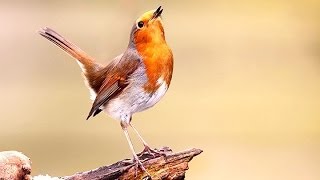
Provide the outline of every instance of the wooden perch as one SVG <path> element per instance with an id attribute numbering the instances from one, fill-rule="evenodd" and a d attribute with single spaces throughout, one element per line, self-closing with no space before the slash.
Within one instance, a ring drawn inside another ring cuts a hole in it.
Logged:
<path id="1" fill-rule="evenodd" d="M 192 160 L 193 157 L 201 153 L 203 151 L 199 149 L 192 149 L 176 153 L 172 153 L 171 149 L 166 147 L 159 150 L 166 155 L 164 156 L 152 157 L 148 154 L 139 154 L 144 167 L 145 167 L 152 177 L 152 179 L 184 179 L 185 175 L 185 172 L 188 168 L 188 162 Z M 145 172 L 143 172 L 139 167 L 137 170 L 135 164 L 130 160 L 123 160 L 108 166 L 104 166 L 97 169 L 85 172 L 78 173 L 74 175 L 70 176 L 64 178 L 68 180 L 89 179 L 99 180 L 106 179 L 118 179 L 122 180 L 133 179 L 146 179 L 148 178 Z"/>
<path id="2" fill-rule="evenodd" d="M 139 158 L 144 166 L 152 177 L 151 179 L 164 179 L 173 180 L 184 179 L 186 170 L 188 170 L 188 164 L 192 159 L 194 157 L 200 154 L 203 150 L 193 148 L 191 149 L 176 153 L 173 153 L 172 150 L 167 147 L 165 147 L 158 150 L 164 155 L 159 155 L 155 157 L 149 154 L 139 154 Z M 110 180 L 117 179 L 121 180 L 140 179 L 150 179 L 146 173 L 139 168 L 129 159 L 126 159 L 108 166 L 100 167 L 96 169 L 84 172 L 80 172 L 70 176 L 61 177 L 58 179 L 75 180 Z M 33 180 L 40 179 L 44 176 L 36 176 Z M 0 155 L 0 164 L 3 163 L 1 157 L 1 152 Z M 0 171 L 0 180 L 3 177 Z M 49 179 L 47 175 L 45 179 Z M 5 172 L 10 174 L 10 171 Z"/>

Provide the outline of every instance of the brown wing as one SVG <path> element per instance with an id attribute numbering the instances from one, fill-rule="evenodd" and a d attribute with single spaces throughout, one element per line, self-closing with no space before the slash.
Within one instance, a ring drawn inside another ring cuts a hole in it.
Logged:
<path id="1" fill-rule="evenodd" d="M 106 67 L 107 68 L 108 68 L 106 77 L 101 87 L 100 87 L 87 118 L 88 120 L 92 115 L 94 116 L 101 112 L 102 111 L 100 107 L 107 103 L 111 98 L 116 96 L 129 84 L 128 79 L 133 72 L 137 69 L 141 61 L 140 62 L 139 56 L 134 53 L 126 52 L 119 61 L 115 62 L 113 62 Z"/>

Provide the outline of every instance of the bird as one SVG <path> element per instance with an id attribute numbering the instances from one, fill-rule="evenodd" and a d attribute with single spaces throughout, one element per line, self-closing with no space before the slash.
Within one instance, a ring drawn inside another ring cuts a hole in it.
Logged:
<path id="1" fill-rule="evenodd" d="M 133 145 L 128 132 L 130 126 L 138 136 L 144 146 L 143 152 L 154 154 L 158 153 L 149 146 L 132 124 L 132 118 L 133 114 L 146 110 L 154 106 L 166 93 L 169 87 L 172 78 L 174 61 L 172 51 L 166 41 L 162 17 L 163 8 L 161 6 L 156 9 L 145 12 L 135 21 L 131 29 L 128 45 L 124 52 L 116 57 L 107 65 L 102 65 L 97 62 L 84 51 L 49 27 L 42 28 L 38 31 L 40 35 L 52 42 L 68 54 L 75 58 L 81 69 L 84 76 L 85 82 L 90 92 L 92 102 L 92 106 L 86 119 L 96 116 L 102 111 L 112 118 L 120 121 L 120 124 L 133 155 L 133 159 L 142 170 L 146 171 L 134 149 Z"/>

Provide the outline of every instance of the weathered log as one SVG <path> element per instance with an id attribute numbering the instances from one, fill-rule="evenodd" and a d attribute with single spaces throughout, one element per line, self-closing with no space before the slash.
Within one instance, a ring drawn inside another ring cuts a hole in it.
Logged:
<path id="1" fill-rule="evenodd" d="M 96 169 L 84 172 L 80 172 L 70 176 L 60 177 L 61 178 L 46 176 L 38 176 L 34 177 L 34 180 L 47 179 L 85 180 L 109 180 L 117 179 L 121 180 L 142 179 L 161 179 L 176 180 L 185 178 L 185 174 L 188 169 L 188 164 L 192 159 L 194 157 L 200 154 L 203 151 L 195 148 L 175 153 L 167 147 L 157 150 L 160 154 L 154 156 L 147 153 L 140 153 L 139 158 L 151 177 L 148 176 L 146 172 L 137 167 L 135 162 L 130 159 L 125 159 L 111 165 L 100 167 Z M 0 179 L 9 179 L 5 177 L 16 177 L 19 179 L 30 179 L 31 165 L 30 159 L 18 152 L 8 153 L 0 152 Z"/>
<path id="2" fill-rule="evenodd" d="M 172 153 L 171 149 L 165 148 L 160 149 L 160 152 L 164 154 L 153 158 L 150 154 L 139 154 L 143 165 L 152 177 L 150 179 L 184 179 L 186 170 L 188 170 L 188 164 L 192 159 L 194 157 L 203 151 L 199 149 L 191 149 L 176 153 Z M 127 180 L 128 179 L 148 179 L 148 175 L 139 168 L 130 160 L 126 159 L 118 162 L 114 164 L 108 166 L 104 166 L 90 171 L 78 173 L 64 178 L 69 180 L 90 179 L 98 180 L 113 179 Z"/>

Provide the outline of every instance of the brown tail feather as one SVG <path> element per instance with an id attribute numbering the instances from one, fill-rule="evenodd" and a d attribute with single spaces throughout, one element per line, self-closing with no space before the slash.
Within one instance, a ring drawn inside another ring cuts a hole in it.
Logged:
<path id="1" fill-rule="evenodd" d="M 69 41 L 53 30 L 47 27 L 39 30 L 39 34 L 55 44 L 67 53 L 76 59 L 81 68 L 86 79 L 86 83 L 90 89 L 94 91 L 90 91 L 92 99 L 94 99 L 96 94 L 105 78 L 104 71 L 103 72 L 104 67 L 95 62 L 94 59 L 78 47 Z"/>
<path id="2" fill-rule="evenodd" d="M 95 63 L 94 59 L 78 47 L 69 41 L 53 30 L 47 27 L 39 29 L 39 34 L 47 39 L 52 42 L 74 58 L 78 60 L 85 76 L 87 77 L 91 75 L 90 74 L 94 73 L 102 68 L 99 64 Z"/>

